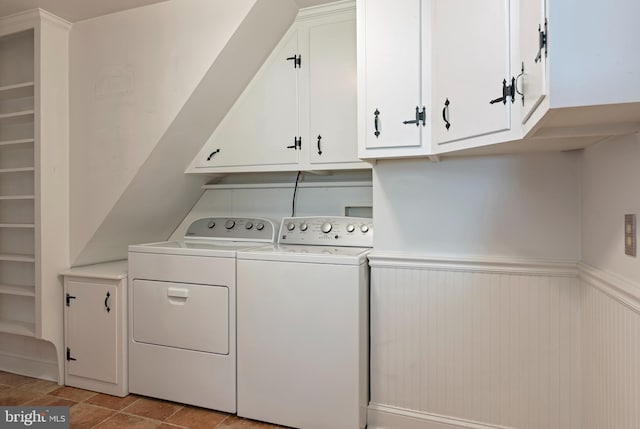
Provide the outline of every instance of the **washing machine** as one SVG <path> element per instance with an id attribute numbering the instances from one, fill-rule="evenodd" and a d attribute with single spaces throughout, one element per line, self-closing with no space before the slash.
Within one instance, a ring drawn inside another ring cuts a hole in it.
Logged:
<path id="1" fill-rule="evenodd" d="M 365 427 L 368 398 L 368 306 L 369 272 L 366 256 L 372 246 L 373 228 L 371 219 L 344 217 L 295 217 L 282 219 L 276 245 L 237 252 L 237 350 L 238 354 L 237 395 L 239 416 L 303 429 L 356 429 Z"/>
<path id="2" fill-rule="evenodd" d="M 133 393 L 232 413 L 236 411 L 236 252 L 274 243 L 275 225 L 270 220 L 254 218 L 233 218 L 211 217 L 197 220 L 190 225 L 183 240 L 129 246 L 129 390 Z"/>

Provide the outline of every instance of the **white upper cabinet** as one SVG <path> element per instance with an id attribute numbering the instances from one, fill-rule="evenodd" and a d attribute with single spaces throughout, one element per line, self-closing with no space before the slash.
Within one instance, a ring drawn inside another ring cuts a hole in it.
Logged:
<path id="1" fill-rule="evenodd" d="M 291 58 L 297 56 L 299 52 L 297 29 L 291 29 L 284 37 L 258 73 L 257 78 L 252 81 L 214 132 L 196 159 L 196 168 L 282 165 L 296 164 L 298 160 L 298 151 L 293 140 L 299 137 L 298 120 L 298 69 Z"/>
<path id="2" fill-rule="evenodd" d="M 429 70 L 430 65 L 429 32 L 429 3 L 424 0 L 401 0 L 392 2 L 384 0 L 359 0 L 357 4 L 358 16 L 358 63 L 359 97 L 358 125 L 359 131 L 359 154 L 361 158 L 377 158 L 428 154 L 430 150 L 430 128 L 427 123 L 425 111 L 429 111 Z"/>
<path id="3" fill-rule="evenodd" d="M 640 14 L 640 2 L 633 0 L 587 0 L 577 3 L 570 0 L 493 0 L 482 2 L 471 0 L 405 0 L 394 2 L 379 0 L 358 0 L 359 154 L 363 158 L 472 155 L 581 148 L 615 135 L 630 134 L 640 130 L 640 26 L 635 22 Z M 408 110 L 423 105 L 427 111 L 425 127 L 418 132 L 402 126 Z"/>
<path id="4" fill-rule="evenodd" d="M 332 4 L 300 10 L 294 23 L 187 169 L 188 173 L 216 173 L 268 171 L 324 170 L 370 168 L 370 164 L 360 161 L 357 156 L 356 112 L 357 106 L 355 12 L 354 1 L 343 1 Z"/>
<path id="5" fill-rule="evenodd" d="M 524 68 L 524 89 L 525 105 L 522 118 L 524 134 L 538 145 L 544 145 L 551 141 L 559 142 L 556 146 L 568 149 L 584 146 L 612 135 L 631 133 L 640 129 L 640 52 L 638 45 L 640 34 L 637 18 L 640 14 L 640 2 L 633 0 L 612 0 L 607 2 L 588 0 L 575 4 L 567 0 L 521 0 L 520 55 Z"/>
<path id="6" fill-rule="evenodd" d="M 521 122 L 525 123 L 547 94 L 546 75 L 546 67 L 548 54 L 547 43 L 548 24 L 546 17 L 546 0 L 520 0 L 520 51 L 521 67 L 519 72 L 523 74 L 518 82 L 521 94 L 518 94 L 518 100 L 523 106 L 522 111 Z"/>
<path id="7" fill-rule="evenodd" d="M 309 31 L 308 101 L 309 105 L 308 117 L 309 123 L 309 146 L 310 162 L 314 164 L 352 162 L 358 161 L 357 155 L 356 110 L 357 103 L 356 64 L 356 39 L 354 23 L 352 19 L 346 21 L 319 23 L 312 26 Z"/>
<path id="8" fill-rule="evenodd" d="M 480 2 L 472 0 L 433 1 L 433 81 L 434 95 L 432 116 L 433 124 L 435 152 L 450 151 L 451 143 L 509 130 L 511 126 L 511 116 L 512 96 L 503 97 L 503 86 L 513 86 L 510 62 L 510 31 L 509 0 L 495 0 Z"/>

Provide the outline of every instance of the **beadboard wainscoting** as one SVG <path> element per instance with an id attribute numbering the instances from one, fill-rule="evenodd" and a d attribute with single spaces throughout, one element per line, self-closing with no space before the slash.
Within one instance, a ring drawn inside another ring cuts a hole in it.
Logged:
<path id="1" fill-rule="evenodd" d="M 600 270 L 585 264 L 580 264 L 580 277 L 582 285 L 582 321 L 583 397 L 582 413 L 583 417 L 583 429 L 640 429 L 640 285 L 606 271 Z"/>
<path id="2" fill-rule="evenodd" d="M 368 420 L 370 428 L 414 429 L 493 428 L 540 429 L 581 429 L 580 286 L 576 261 L 554 261 L 419 257 L 379 252 L 370 255 L 371 275 L 371 395 Z"/>

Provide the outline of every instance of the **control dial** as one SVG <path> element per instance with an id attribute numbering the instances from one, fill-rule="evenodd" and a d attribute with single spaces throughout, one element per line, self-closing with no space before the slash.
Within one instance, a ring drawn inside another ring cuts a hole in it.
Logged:
<path id="1" fill-rule="evenodd" d="M 308 224 L 304 223 L 301 223 L 300 226 L 300 230 L 303 231 L 307 231 L 308 227 Z"/>
<path id="2" fill-rule="evenodd" d="M 363 233 L 367 233 L 369 230 L 369 226 L 365 224 L 363 224 L 360 228 L 361 232 Z"/>
<path id="3" fill-rule="evenodd" d="M 245 225 L 245 227 L 247 230 L 251 230 L 253 227 L 253 223 L 249 222 L 248 221 Z"/>
<path id="4" fill-rule="evenodd" d="M 260 231 L 264 229 L 264 225 L 263 223 L 259 223 L 256 225 L 256 229 Z"/>
<path id="5" fill-rule="evenodd" d="M 211 229 L 215 227 L 215 221 L 211 220 L 212 221 L 209 221 L 207 226 L 208 226 L 209 229 Z"/>
<path id="6" fill-rule="evenodd" d="M 348 224 L 346 228 L 347 232 L 351 233 L 354 232 L 355 228 L 356 227 L 352 224 Z"/>
<path id="7" fill-rule="evenodd" d="M 295 229 L 295 224 L 291 222 L 290 221 L 287 225 L 287 230 L 292 231 Z"/>
<path id="8" fill-rule="evenodd" d="M 229 219 L 229 220 L 226 221 L 225 226 L 226 229 L 230 229 L 234 228 L 235 224 L 236 224 L 234 220 Z"/>
<path id="9" fill-rule="evenodd" d="M 329 233 L 332 229 L 332 225 L 330 224 L 332 223 L 326 222 L 321 225 L 321 231 L 324 233 Z"/>

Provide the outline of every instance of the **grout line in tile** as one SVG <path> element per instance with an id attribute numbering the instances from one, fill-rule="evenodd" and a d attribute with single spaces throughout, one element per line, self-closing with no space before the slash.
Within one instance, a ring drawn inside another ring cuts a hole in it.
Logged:
<path id="1" fill-rule="evenodd" d="M 185 408 L 185 405 L 183 404 L 177 404 L 180 405 L 176 411 L 170 415 L 166 417 L 163 421 L 163 422 L 174 416 L 176 414 L 181 410 Z"/>
<path id="2" fill-rule="evenodd" d="M 222 424 L 228 419 L 235 414 L 229 414 L 212 429 L 215 429 L 222 426 Z"/>
<path id="3" fill-rule="evenodd" d="M 116 414 L 114 411 L 114 413 L 110 415 L 90 428 L 91 429 L 92 429 L 98 426 L 107 420 L 115 415 Z M 93 405 L 91 404 L 85 404 L 88 405 Z M 102 407 L 97 407 L 100 408 L 104 408 Z M 114 410 L 110 410 L 108 411 L 112 411 Z M 71 425 L 71 420 L 70 423 Z"/>

